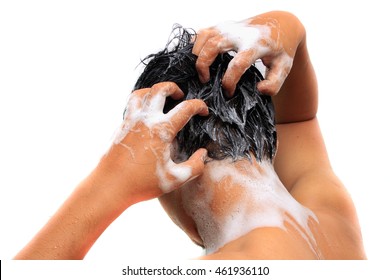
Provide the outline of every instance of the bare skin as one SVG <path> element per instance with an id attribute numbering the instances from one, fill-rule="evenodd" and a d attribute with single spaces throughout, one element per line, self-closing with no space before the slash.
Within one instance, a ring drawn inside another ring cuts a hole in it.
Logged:
<path id="1" fill-rule="evenodd" d="M 257 59 L 261 59 L 268 68 L 265 79 L 257 85 L 259 89 L 273 96 L 275 107 L 279 145 L 274 164 L 275 170 L 283 184 L 295 200 L 315 213 L 320 223 L 312 223 L 312 230 L 321 253 L 321 259 L 365 259 L 365 254 L 357 214 L 349 193 L 334 173 L 330 164 L 318 121 L 316 117 L 318 102 L 318 90 L 315 72 L 311 63 L 306 44 L 306 33 L 304 27 L 296 17 L 288 13 L 276 11 L 259 15 L 244 21 L 253 26 L 269 23 L 272 27 L 270 38 L 260 39 L 259 44 L 266 43 L 271 46 L 268 51 L 254 57 L 255 49 L 238 50 L 238 58 L 234 65 L 227 70 L 223 83 L 228 94 L 233 94 L 236 83 L 244 70 Z M 202 257 L 204 259 L 309 259 L 318 258 L 302 241 L 297 232 L 286 226 L 290 229 L 286 231 L 279 228 L 257 228 L 245 235 L 227 244 L 215 253 Z M 193 52 L 199 56 L 197 66 L 201 79 L 208 80 L 208 67 L 217 53 L 237 49 L 233 42 L 229 42 L 230 35 L 225 37 L 214 27 L 200 31 Z M 278 58 L 286 54 L 294 59 L 291 68 L 279 69 L 286 66 Z"/>
<path id="2" fill-rule="evenodd" d="M 204 158 L 207 150 L 200 149 L 187 161 L 177 165 L 164 155 L 169 151 L 171 143 L 177 133 L 194 114 L 207 115 L 209 110 L 202 100 L 190 100 L 182 102 L 180 107 L 173 111 L 163 120 L 147 125 L 144 118 L 149 119 L 150 115 L 161 113 L 167 95 L 179 100 L 183 94 L 176 84 L 167 82 L 157 84 L 149 89 L 142 89 L 133 93 L 129 101 L 136 104 L 134 110 L 139 109 L 141 118 L 134 118 L 133 125 L 119 142 L 113 144 L 109 151 L 104 155 L 96 168 L 74 191 L 61 207 L 41 230 L 15 257 L 15 259 L 83 259 L 86 254 L 98 238 L 113 221 L 131 205 L 160 196 L 167 191 L 171 191 L 202 173 L 204 166 Z M 187 177 L 176 177 L 174 168 L 186 168 L 190 170 Z M 156 108 L 144 106 L 153 100 L 158 100 L 154 104 Z M 164 182 L 169 184 L 161 186 L 161 175 L 165 178 Z M 129 119 L 125 118 L 122 128 L 128 123 Z M 163 129 L 167 132 L 162 135 L 160 133 Z M 158 165 L 160 172 L 156 172 Z"/>
<path id="3" fill-rule="evenodd" d="M 316 118 L 307 121 L 278 125 L 280 143 L 277 157 L 275 161 L 275 169 L 291 197 L 314 213 L 319 222 L 310 219 L 308 223 L 315 240 L 315 251 L 290 222 L 284 222 L 285 229 L 274 227 L 257 227 L 229 242 L 216 251 L 201 257 L 200 259 L 366 259 L 358 220 L 353 202 L 345 187 L 332 171 Z M 232 184 L 232 177 L 237 176 L 235 172 L 231 177 L 225 176 L 223 180 L 211 181 L 215 168 L 210 162 L 205 165 L 203 175 L 174 191 L 161 197 L 160 200 L 166 211 L 194 242 L 202 246 L 207 240 L 202 239 L 202 226 L 189 214 L 194 211 L 201 212 L 204 207 L 192 208 L 188 206 L 188 202 L 183 199 L 190 187 L 190 195 L 195 200 L 204 200 L 211 195 L 206 190 L 212 190 L 213 199 L 209 203 L 212 210 L 211 216 L 206 210 L 204 214 L 223 225 L 224 216 L 229 216 L 235 203 L 253 205 L 250 196 L 243 200 L 246 189 L 245 185 Z M 227 163 L 224 167 L 233 166 L 243 176 L 252 170 L 262 169 L 262 164 L 254 160 L 243 159 L 233 163 Z M 255 213 L 248 212 L 242 220 L 238 220 L 238 224 L 242 227 L 251 226 L 245 222 L 252 215 L 258 215 L 261 219 L 261 213 Z M 294 164 L 287 165 L 280 161 L 284 156 L 291 157 Z M 220 233 L 222 237 L 225 229 L 222 225 L 222 230 L 211 229 L 213 234 Z M 289 172 L 282 173 L 289 169 L 298 172 L 298 176 L 291 176 Z M 263 211 L 260 204 L 255 211 Z M 200 187 L 198 191 L 196 188 L 203 185 L 208 187 Z"/>
<path id="4" fill-rule="evenodd" d="M 289 171 L 282 180 L 284 184 L 294 199 L 304 206 L 312 210 L 318 219 L 319 223 L 311 222 L 310 227 L 315 238 L 320 255 L 314 254 L 301 235 L 291 225 L 286 224 L 287 230 L 269 227 L 257 228 L 229 243 L 216 252 L 202 257 L 201 259 L 326 259 L 365 259 L 365 254 L 359 224 L 354 205 L 346 189 L 333 172 L 329 163 L 316 118 L 305 122 L 277 126 L 280 137 L 280 144 L 278 156 L 275 162 L 275 168 L 279 175 L 284 173 L 282 168 L 295 168 L 298 172 L 302 172 L 300 176 L 291 176 Z M 293 157 L 296 164 L 280 166 L 280 156 Z"/>
<path id="5" fill-rule="evenodd" d="M 245 24 L 255 28 L 268 27 L 268 35 L 244 46 L 237 43 L 236 39 L 232 41 L 218 29 L 212 28 L 200 32 L 193 50 L 198 56 L 197 68 L 202 81 L 208 80 L 208 67 L 218 53 L 233 50 L 238 51 L 237 58 L 226 73 L 223 82 L 227 95 L 231 95 L 240 76 L 256 59 L 261 59 L 268 68 L 266 80 L 257 84 L 260 90 L 273 96 L 275 105 L 279 146 L 274 165 L 275 170 L 284 186 L 295 200 L 315 213 L 320 223 L 311 221 L 310 226 L 323 259 L 364 259 L 365 255 L 356 211 L 348 192 L 332 170 L 316 116 L 318 99 L 316 76 L 307 51 L 305 29 L 295 16 L 284 12 L 269 12 L 246 20 Z M 132 110 L 126 117 L 116 141 L 91 174 L 84 180 L 39 233 L 16 255 L 14 259 L 82 259 L 104 230 L 124 211 L 136 203 L 155 198 L 168 201 L 173 198 L 175 203 L 165 205 L 170 215 L 178 220 L 181 226 L 195 242 L 201 245 L 203 241 L 197 231 L 197 226 L 187 213 L 177 206 L 177 198 L 182 186 L 206 179 L 203 175 L 210 171 L 205 163 L 206 150 L 200 149 L 186 161 L 179 164 L 172 163 L 170 152 L 175 135 L 194 114 L 207 115 L 207 106 L 201 100 L 189 100 L 159 121 L 155 116 L 161 116 L 166 95 L 179 100 L 183 94 L 174 83 L 159 83 L 151 88 L 136 91 L 129 103 Z M 227 243 L 216 251 L 202 257 L 202 259 L 313 259 L 318 258 L 294 227 L 286 223 L 286 230 L 273 227 L 258 227 Z M 286 63 L 291 57 L 293 64 Z M 240 185 L 235 189 L 240 193 Z"/>

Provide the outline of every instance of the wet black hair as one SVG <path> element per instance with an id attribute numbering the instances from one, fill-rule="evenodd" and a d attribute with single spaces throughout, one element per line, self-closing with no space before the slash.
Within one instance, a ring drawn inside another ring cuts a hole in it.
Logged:
<path id="1" fill-rule="evenodd" d="M 258 91 L 256 84 L 264 78 L 255 66 L 251 66 L 243 75 L 238 83 L 233 97 L 229 99 L 225 97 L 221 82 L 228 65 L 233 57 L 230 53 L 219 54 L 210 68 L 210 81 L 204 84 L 200 82 L 195 65 L 197 56 L 192 54 L 193 40 L 197 33 L 191 29 L 186 29 L 179 25 L 175 25 L 165 48 L 155 54 L 151 54 L 142 60 L 145 67 L 142 73 L 136 82 L 134 90 L 150 87 L 156 83 L 166 81 L 173 81 L 181 88 L 185 95 L 185 99 L 203 99 L 209 108 L 209 116 L 194 116 L 177 135 L 178 151 L 186 159 L 197 150 L 202 147 L 207 148 L 209 157 L 218 160 L 229 157 L 234 160 L 244 157 L 249 157 L 251 151 L 260 162 L 264 158 L 272 160 L 276 152 L 276 134 L 273 103 L 270 96 L 264 95 Z M 163 111 L 167 112 L 179 102 L 168 97 Z"/>

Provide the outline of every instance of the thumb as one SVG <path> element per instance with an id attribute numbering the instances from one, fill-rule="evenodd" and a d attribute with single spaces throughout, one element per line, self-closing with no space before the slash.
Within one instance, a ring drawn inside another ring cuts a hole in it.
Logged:
<path id="1" fill-rule="evenodd" d="M 197 177 L 202 174 L 205 166 L 205 162 L 207 155 L 207 150 L 203 148 L 200 148 L 186 161 L 182 163 L 181 164 L 192 167 L 192 172 L 191 176 L 187 181 L 191 180 Z"/>
<path id="2" fill-rule="evenodd" d="M 277 94 L 281 88 L 290 71 L 292 67 L 293 59 L 286 54 L 278 57 L 272 64 L 270 68 L 268 68 L 265 76 L 265 80 L 258 83 L 257 87 L 259 91 L 265 94 L 272 96 Z"/>
<path id="3" fill-rule="evenodd" d="M 168 193 L 177 189 L 187 182 L 192 180 L 201 175 L 204 169 L 204 164 L 207 154 L 207 150 L 202 148 L 196 151 L 187 161 L 177 164 L 171 161 L 167 170 L 159 172 L 160 188 L 164 193 Z"/>
<path id="4" fill-rule="evenodd" d="M 181 185 L 185 183 L 194 179 L 202 174 L 205 166 L 205 162 L 207 155 L 207 150 L 203 148 L 200 148 L 186 161 L 176 165 L 180 169 L 184 167 L 186 168 L 190 168 L 191 170 L 191 174 L 189 174 L 180 178 L 177 175 L 177 180 L 179 184 L 180 185 Z"/>

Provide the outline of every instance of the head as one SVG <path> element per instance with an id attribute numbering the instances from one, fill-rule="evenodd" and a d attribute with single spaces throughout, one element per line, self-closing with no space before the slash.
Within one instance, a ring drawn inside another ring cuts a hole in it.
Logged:
<path id="1" fill-rule="evenodd" d="M 255 85 L 264 78 L 255 66 L 251 66 L 244 74 L 238 83 L 233 97 L 229 99 L 225 97 L 221 81 L 229 63 L 234 56 L 227 53 L 218 56 L 210 68 L 210 80 L 204 84 L 200 82 L 195 65 L 197 57 L 192 53 L 193 41 L 196 35 L 192 30 L 185 29 L 175 25 L 172 35 L 165 48 L 156 54 L 151 54 L 143 60 L 145 67 L 135 85 L 134 90 L 149 87 L 158 82 L 169 81 L 175 82 L 183 91 L 186 99 L 202 99 L 209 106 L 209 113 L 208 117 L 194 116 L 178 134 L 176 138 L 175 149 L 172 153 L 172 160 L 177 161 L 184 161 L 199 148 L 207 148 L 209 161 L 206 165 L 212 166 L 221 162 L 226 163 L 244 159 L 259 161 L 272 161 L 276 151 L 276 132 L 274 118 L 274 108 L 270 97 L 259 92 Z M 188 234 L 195 243 L 203 245 L 202 238 L 198 235 L 197 226 L 183 204 L 183 194 L 179 190 L 163 196 L 160 200 L 164 208 L 173 220 L 177 224 Z M 179 102 L 168 97 L 163 111 L 168 111 Z M 192 199 L 197 199 L 197 194 L 191 194 Z"/>

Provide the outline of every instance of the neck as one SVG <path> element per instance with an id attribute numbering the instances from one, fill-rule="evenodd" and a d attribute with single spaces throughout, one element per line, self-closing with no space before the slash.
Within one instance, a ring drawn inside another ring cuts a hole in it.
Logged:
<path id="1" fill-rule="evenodd" d="M 233 162 L 229 159 L 219 161 L 212 161 L 207 164 L 203 175 L 197 180 L 195 185 L 187 186 L 183 191 L 183 200 L 186 212 L 194 219 L 199 234 L 203 241 L 207 254 L 217 251 L 228 243 L 245 235 L 256 228 L 271 227 L 286 229 L 285 224 L 288 223 L 294 226 L 309 243 L 313 245 L 314 240 L 308 225 L 309 217 L 316 219 L 312 212 L 297 202 L 290 194 L 279 179 L 271 163 L 265 160 L 261 162 L 254 159 L 248 160 L 244 159 Z"/>

